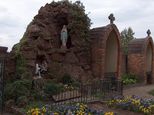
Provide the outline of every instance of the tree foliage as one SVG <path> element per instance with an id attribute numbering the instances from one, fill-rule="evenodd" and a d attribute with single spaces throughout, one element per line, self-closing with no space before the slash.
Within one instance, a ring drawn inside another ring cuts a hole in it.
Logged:
<path id="1" fill-rule="evenodd" d="M 121 33 L 121 40 L 123 52 L 126 54 L 128 53 L 128 44 L 131 40 L 135 39 L 134 36 L 135 33 L 133 31 L 131 27 L 127 28 L 129 29 L 124 29 Z"/>

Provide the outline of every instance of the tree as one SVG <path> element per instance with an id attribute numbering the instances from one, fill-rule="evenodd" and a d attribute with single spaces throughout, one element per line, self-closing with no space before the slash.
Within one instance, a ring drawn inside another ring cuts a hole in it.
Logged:
<path id="1" fill-rule="evenodd" d="M 121 33 L 121 40 L 123 52 L 126 54 L 128 54 L 128 43 L 133 39 L 135 39 L 134 36 L 135 33 L 133 31 L 131 27 L 127 28 L 129 29 L 124 29 Z"/>

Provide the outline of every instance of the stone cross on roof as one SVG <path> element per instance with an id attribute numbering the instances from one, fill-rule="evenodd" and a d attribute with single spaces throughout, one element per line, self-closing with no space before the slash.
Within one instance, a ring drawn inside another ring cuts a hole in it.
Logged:
<path id="1" fill-rule="evenodd" d="M 113 24 L 114 20 L 115 22 L 115 18 L 112 12 L 108 17 L 109 21 L 110 19 L 110 24 Z"/>
<path id="2" fill-rule="evenodd" d="M 150 36 L 151 32 L 149 28 L 147 31 L 147 35 Z"/>

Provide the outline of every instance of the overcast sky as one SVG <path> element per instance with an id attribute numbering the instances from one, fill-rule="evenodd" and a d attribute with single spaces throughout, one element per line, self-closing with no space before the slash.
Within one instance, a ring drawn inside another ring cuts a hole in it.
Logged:
<path id="1" fill-rule="evenodd" d="M 93 22 L 92 28 L 95 27 L 104 26 L 108 24 L 109 24 L 108 15 L 113 12 L 116 19 L 115 22 L 120 32 L 121 31 L 125 28 L 132 27 L 135 33 L 135 37 L 139 38 L 144 36 L 145 38 L 147 29 L 151 29 L 152 35 L 150 36 L 154 36 L 154 0 L 80 0 L 84 5 L 86 9 L 86 13 L 90 12 L 89 17 L 91 18 L 92 24 Z M 37 14 L 40 7 L 45 5 L 46 3 L 50 3 L 53 1 L 51 0 L 0 0 L 0 46 L 5 46 L 9 47 L 9 50 L 11 50 L 12 46 L 17 43 L 18 43 L 21 38 L 22 38 L 23 34 L 26 30 L 27 25 L 32 21 L 33 17 Z M 75 1 L 77 0 L 73 0 L 71 1 Z"/>

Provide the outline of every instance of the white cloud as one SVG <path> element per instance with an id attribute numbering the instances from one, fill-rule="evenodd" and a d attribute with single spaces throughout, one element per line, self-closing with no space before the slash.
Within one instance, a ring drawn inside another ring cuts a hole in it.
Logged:
<path id="1" fill-rule="evenodd" d="M 147 29 L 151 29 L 152 33 L 154 33 L 154 22 L 153 24 L 154 16 L 153 14 L 154 10 L 154 1 L 152 0 L 145 1 L 137 0 L 101 0 L 103 1 L 97 0 L 81 0 L 85 6 L 86 12 L 90 12 L 89 16 L 91 19 L 93 23 L 92 27 L 103 26 L 108 24 L 109 23 L 108 16 L 110 13 L 114 13 L 116 19 L 115 23 L 121 32 L 124 28 L 126 28 L 130 26 L 135 32 L 136 37 L 142 37 L 146 36 L 146 31 Z M 46 5 L 44 4 L 52 2 L 52 0 L 1 0 L 0 5 L 0 45 L 9 47 L 9 51 L 10 50 L 12 46 L 18 42 L 19 42 L 20 38 L 22 38 L 23 34 L 26 30 L 27 25 L 32 21 L 33 17 L 37 14 L 40 7 Z M 73 2 L 77 0 L 72 0 Z"/>

